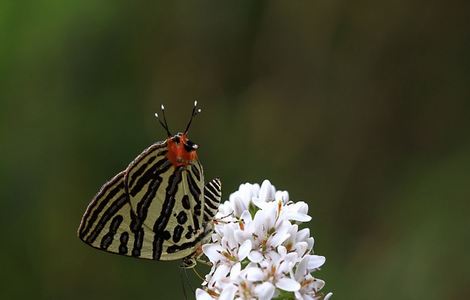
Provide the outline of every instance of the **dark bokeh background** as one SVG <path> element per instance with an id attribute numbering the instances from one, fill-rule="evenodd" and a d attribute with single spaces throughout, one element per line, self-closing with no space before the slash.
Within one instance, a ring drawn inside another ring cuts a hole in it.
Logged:
<path id="1" fill-rule="evenodd" d="M 76 229 L 84 209 L 99 187 L 149 145 L 166 136 L 152 114 L 164 102 L 172 130 L 184 128 L 194 99 L 198 99 L 204 111 L 194 124 L 190 137 L 201 145 L 199 153 L 208 177 L 219 176 L 223 179 L 225 198 L 243 182 L 260 182 L 267 177 L 279 188 L 289 190 L 292 199 L 308 201 L 313 219 L 310 225 L 316 241 L 315 251 L 328 259 L 319 276 L 327 281 L 326 291 L 333 290 L 336 299 L 470 299 L 469 216 L 470 206 L 470 39 L 468 2 L 440 4 L 424 1 L 326 1 L 195 1 L 190 3 L 109 1 L 35 1 L 0 1 L 0 150 L 1 240 L 0 299 L 183 299 L 177 263 L 159 263 L 125 258 L 93 250 L 76 238 Z M 194 287 L 199 280 L 192 274 Z"/>

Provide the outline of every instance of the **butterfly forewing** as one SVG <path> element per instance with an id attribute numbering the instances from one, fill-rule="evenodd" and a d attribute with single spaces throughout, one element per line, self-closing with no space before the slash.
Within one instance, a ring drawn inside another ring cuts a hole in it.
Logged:
<path id="1" fill-rule="evenodd" d="M 124 171 L 117 175 L 102 187 L 98 194 L 97 194 L 88 207 L 82 219 L 78 232 L 79 237 L 85 242 L 96 248 L 125 255 L 129 255 L 129 246 L 133 244 L 134 235 L 130 229 L 130 221 L 132 218 L 132 213 L 127 194 L 124 185 Z"/>

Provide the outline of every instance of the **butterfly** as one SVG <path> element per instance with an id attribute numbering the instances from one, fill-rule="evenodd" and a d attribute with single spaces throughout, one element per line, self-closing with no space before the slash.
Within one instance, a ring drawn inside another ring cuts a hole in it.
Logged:
<path id="1" fill-rule="evenodd" d="M 202 255 L 201 246 L 210 241 L 213 228 L 213 220 L 219 206 L 221 197 L 221 180 L 216 178 L 204 184 L 204 175 L 202 166 L 197 155 L 198 146 L 187 137 L 192 120 L 200 111 L 195 100 L 190 119 L 185 130 L 174 135 L 171 134 L 166 120 L 164 105 L 161 106 L 163 121 L 156 112 L 157 119 L 166 131 L 167 138 L 150 146 L 131 162 L 128 167 L 103 185 L 86 209 L 78 229 L 78 237 L 87 244 L 101 250 L 122 255 L 154 260 L 182 260 L 181 268 L 193 268 L 198 258 Z"/>

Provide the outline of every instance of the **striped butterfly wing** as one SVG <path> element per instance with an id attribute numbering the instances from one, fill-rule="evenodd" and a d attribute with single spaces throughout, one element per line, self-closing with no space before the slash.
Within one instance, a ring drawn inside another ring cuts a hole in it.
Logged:
<path id="1" fill-rule="evenodd" d="M 103 186 L 89 205 L 81 221 L 78 232 L 79 237 L 86 243 L 98 249 L 114 253 L 142 258 L 158 260 L 174 260 L 189 257 L 195 253 L 197 245 L 209 240 L 213 226 L 212 220 L 217 212 L 221 196 L 221 183 L 219 179 L 213 179 L 203 186 L 204 180 L 202 167 L 197 159 L 192 165 L 176 167 L 165 157 L 167 152 L 166 141 L 151 146 L 135 159 L 126 170 L 121 172 Z"/>
<path id="2" fill-rule="evenodd" d="M 146 150 L 129 165 L 125 178 L 125 185 L 128 192 L 130 205 L 136 216 L 135 221 L 131 224 L 131 228 L 135 233 L 134 245 L 135 256 L 157 260 L 175 260 L 190 256 L 195 250 L 195 246 L 203 240 L 207 235 L 203 226 L 203 219 L 204 197 L 203 193 L 204 183 L 203 169 L 198 160 L 186 166 L 174 166 L 166 157 L 167 149 L 166 142 L 152 146 Z"/>
<path id="3" fill-rule="evenodd" d="M 215 178 L 208 182 L 204 187 L 204 200 L 205 198 L 204 207 L 204 224 L 211 224 L 214 218 L 217 213 L 220 203 L 221 199 L 221 182 L 219 178 Z"/>
<path id="4" fill-rule="evenodd" d="M 124 255 L 129 255 L 129 247 L 133 242 L 134 236 L 130 229 L 130 220 L 134 217 L 125 188 L 124 183 L 125 170 L 117 175 L 103 186 L 91 202 L 82 218 L 78 231 L 79 238 L 89 245 L 99 249 Z"/>
<path id="5" fill-rule="evenodd" d="M 202 227 L 204 228 L 204 232 L 200 235 L 198 239 L 183 246 L 187 246 L 188 249 L 193 249 L 193 252 L 188 256 L 184 257 L 181 267 L 184 268 L 192 268 L 197 265 L 197 260 L 202 254 L 202 248 L 198 246 L 210 242 L 214 224 L 213 220 L 218 210 L 221 198 L 221 183 L 220 179 L 216 178 L 208 182 L 204 187 L 204 195 L 203 220 Z"/>
<path id="6" fill-rule="evenodd" d="M 143 226 L 142 216 L 143 206 L 139 206 L 139 210 L 133 208 L 130 199 L 130 191 L 128 187 L 130 180 L 133 184 L 132 186 L 138 188 L 140 184 L 150 176 L 169 171 L 169 165 L 172 164 L 161 158 L 165 158 L 166 151 L 166 142 L 160 142 L 151 146 L 135 159 L 126 170 L 117 175 L 103 186 L 89 205 L 81 221 L 78 232 L 79 237 L 86 243 L 98 249 L 114 253 L 142 258 L 153 259 L 152 253 L 153 247 L 152 230 L 146 226 Z M 143 161 L 142 165 L 148 164 L 151 165 L 151 174 L 143 172 L 143 168 L 131 177 L 128 176 L 129 168 L 137 161 Z M 155 166 L 150 160 L 143 160 L 147 158 L 158 160 L 159 164 Z"/>

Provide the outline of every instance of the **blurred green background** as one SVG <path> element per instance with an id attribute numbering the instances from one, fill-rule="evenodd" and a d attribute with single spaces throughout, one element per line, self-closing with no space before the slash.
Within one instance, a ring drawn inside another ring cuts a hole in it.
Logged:
<path id="1" fill-rule="evenodd" d="M 142 149 L 166 136 L 153 115 L 164 102 L 172 131 L 184 128 L 195 98 L 204 110 L 193 124 L 191 138 L 201 145 L 199 155 L 207 176 L 223 178 L 225 198 L 243 182 L 259 182 L 268 177 L 276 187 L 288 190 L 293 200 L 306 200 L 310 205 L 312 235 L 316 238 L 315 252 L 327 256 L 327 263 L 317 275 L 328 282 L 324 290 L 335 292 L 335 299 L 470 299 L 469 215 L 470 207 L 470 59 L 469 2 L 448 2 L 446 6 L 426 1 L 242 1 L 227 2 L 211 1 L 177 2 L 151 1 L 0 1 L 0 116 L 1 240 L 0 299 L 183 299 L 178 263 L 163 263 L 124 258 L 94 250 L 76 238 L 76 229 L 86 206 L 103 183 L 125 167 Z M 191 274 L 193 288 L 200 282 Z"/>

